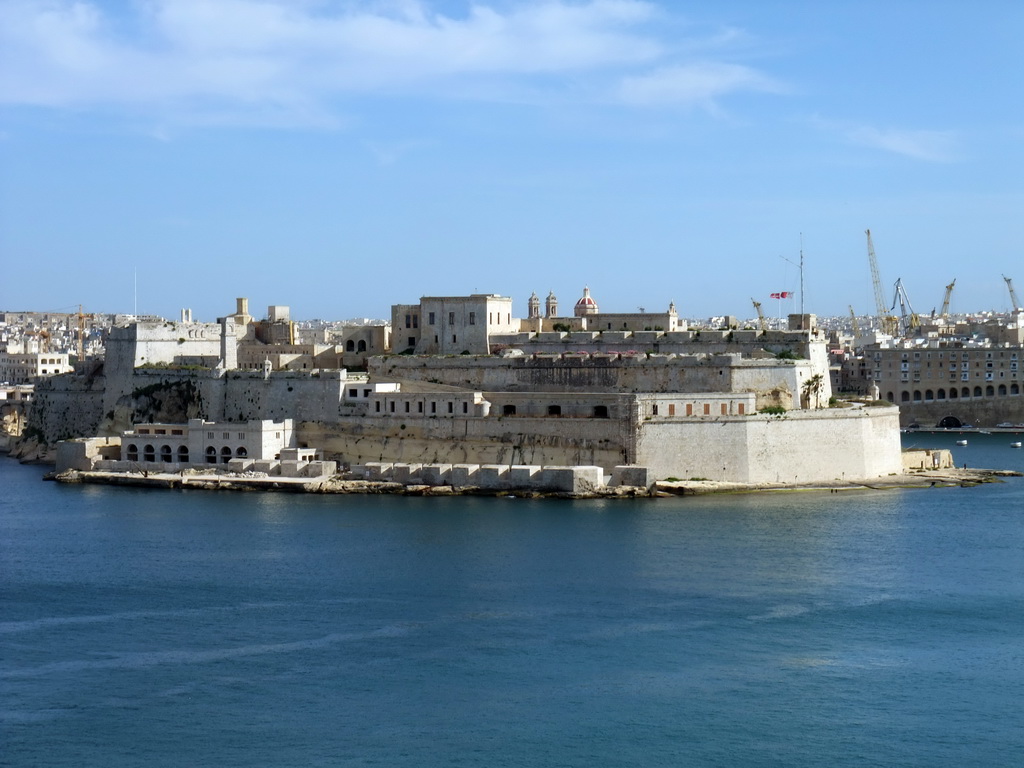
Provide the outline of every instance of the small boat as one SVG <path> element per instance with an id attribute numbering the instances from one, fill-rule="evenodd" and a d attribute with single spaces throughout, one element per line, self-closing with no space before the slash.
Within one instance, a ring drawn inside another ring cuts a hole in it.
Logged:
<path id="1" fill-rule="evenodd" d="M 966 446 L 969 442 L 965 439 L 961 440 L 957 440 L 955 445 L 962 446 Z"/>
<path id="2" fill-rule="evenodd" d="M 1021 441 L 1018 441 L 1011 443 L 1010 446 L 1016 448 L 1020 448 L 1022 447 L 1022 443 Z"/>

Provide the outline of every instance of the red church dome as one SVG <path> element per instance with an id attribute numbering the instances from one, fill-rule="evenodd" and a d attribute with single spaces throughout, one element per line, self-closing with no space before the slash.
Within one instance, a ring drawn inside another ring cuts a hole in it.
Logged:
<path id="1" fill-rule="evenodd" d="M 579 317 L 596 314 L 600 311 L 597 304 L 590 294 L 589 287 L 584 287 L 584 294 L 575 305 L 574 315 Z"/>

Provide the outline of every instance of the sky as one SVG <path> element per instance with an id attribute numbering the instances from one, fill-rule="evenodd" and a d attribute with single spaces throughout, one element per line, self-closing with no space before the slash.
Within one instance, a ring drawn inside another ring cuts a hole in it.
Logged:
<path id="1" fill-rule="evenodd" d="M 587 285 L 604 312 L 664 311 L 673 300 L 683 317 L 753 316 L 752 298 L 771 316 L 804 310 L 821 316 L 876 312 L 864 230 L 871 228 L 886 305 L 898 277 L 918 314 L 941 308 L 945 286 L 955 279 L 951 312 L 1010 309 L 1005 274 L 1024 297 L 1024 4 L 1015 0 L 887 1 L 444 0 L 0 0 L 0 309 L 140 313 L 176 318 L 183 307 L 207 322 L 234 311 L 235 297 L 247 296 L 255 316 L 269 305 L 289 305 L 293 319 L 389 318 L 391 305 L 429 296 L 494 293 L 513 297 L 515 314 L 526 316 L 528 295 L 555 292 L 566 315 Z M 795 293 L 789 301 L 768 298 L 781 290 Z"/>

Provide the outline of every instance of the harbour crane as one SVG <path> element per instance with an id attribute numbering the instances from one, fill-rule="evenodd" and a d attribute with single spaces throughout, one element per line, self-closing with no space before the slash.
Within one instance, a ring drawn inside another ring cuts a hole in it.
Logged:
<path id="1" fill-rule="evenodd" d="M 943 321 L 947 321 L 951 295 L 956 281 L 954 277 L 952 282 L 946 286 L 945 290 L 944 299 L 942 304 L 941 317 Z"/>
<path id="2" fill-rule="evenodd" d="M 859 325 L 857 321 L 856 315 L 852 305 L 849 305 L 849 309 L 850 315 L 853 334 L 855 342 L 861 336 Z"/>
<path id="3" fill-rule="evenodd" d="M 872 278 L 878 321 L 883 332 L 893 336 L 897 333 L 897 320 L 886 307 L 877 261 L 870 230 L 866 230 L 868 255 Z"/>
<path id="4" fill-rule="evenodd" d="M 1020 311 L 1024 308 L 1019 300 L 1013 287 L 1012 280 L 1010 277 L 1003 275 L 1003 278 L 1007 285 L 1011 300 L 1011 311 L 1015 312 Z"/>
<path id="5" fill-rule="evenodd" d="M 77 337 L 77 345 L 78 361 L 84 360 L 84 345 L 86 321 L 94 319 L 96 315 L 89 313 L 90 314 L 83 313 L 81 303 L 78 309 L 77 318 L 78 322 Z"/>
<path id="6" fill-rule="evenodd" d="M 908 336 L 920 327 L 920 319 L 917 313 L 912 308 L 909 298 L 902 283 L 902 279 L 898 278 L 894 286 L 893 310 L 898 302 L 900 309 L 902 321 L 902 333 L 904 337 Z"/>
<path id="7" fill-rule="evenodd" d="M 758 316 L 759 326 L 759 330 L 763 333 L 766 329 L 766 323 L 764 315 L 762 309 L 761 303 L 751 298 L 751 300 L 756 311 Z"/>

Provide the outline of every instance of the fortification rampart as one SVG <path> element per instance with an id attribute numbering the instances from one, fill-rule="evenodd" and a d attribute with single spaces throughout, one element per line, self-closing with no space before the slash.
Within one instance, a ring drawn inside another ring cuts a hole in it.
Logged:
<path id="1" fill-rule="evenodd" d="M 653 476 L 660 479 L 672 476 L 682 479 L 700 478 L 719 481 L 798 484 L 874 478 L 901 473 L 902 465 L 897 408 L 893 407 L 791 411 L 775 416 L 760 414 L 752 416 L 689 420 L 653 419 L 641 421 L 638 430 L 635 463 L 649 468 Z"/>
<path id="2" fill-rule="evenodd" d="M 299 444 L 321 449 L 327 457 L 342 463 L 359 464 L 376 461 L 459 464 L 463 463 L 565 465 L 597 465 L 609 468 L 626 463 L 631 441 L 629 433 L 618 420 L 600 419 L 570 419 L 491 416 L 482 418 L 399 418 L 343 417 L 334 423 L 306 422 L 297 425 Z"/>
<path id="3" fill-rule="evenodd" d="M 566 354 L 500 358 L 468 356 L 448 357 L 389 356 L 370 358 L 369 367 L 371 375 L 381 379 L 426 381 L 490 392 L 731 392 L 750 391 L 758 394 L 758 406 L 775 405 L 790 407 L 799 403 L 801 386 L 816 371 L 810 360 L 745 359 L 737 354 L 713 356 Z M 826 402 L 830 394 L 825 375 L 821 398 Z"/>
<path id="4" fill-rule="evenodd" d="M 900 405 L 901 425 L 908 426 L 915 423 L 927 428 L 937 425 L 942 419 L 951 416 L 959 420 L 963 424 L 970 424 L 980 427 L 989 427 L 1005 422 L 1016 424 L 1024 424 L 1024 395 L 1004 395 L 939 401 L 904 403 Z"/>
<path id="5" fill-rule="evenodd" d="M 103 414 L 105 380 L 103 376 L 82 376 L 74 374 L 64 374 L 43 379 L 36 385 L 34 395 L 26 410 L 24 438 L 36 441 L 44 445 L 53 446 L 60 440 L 97 434 Z"/>

